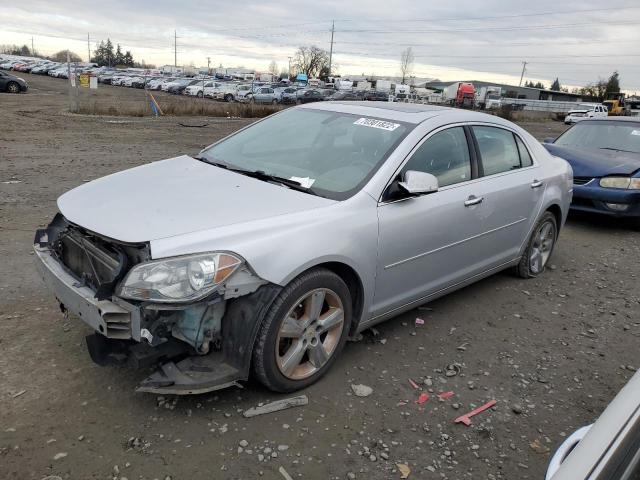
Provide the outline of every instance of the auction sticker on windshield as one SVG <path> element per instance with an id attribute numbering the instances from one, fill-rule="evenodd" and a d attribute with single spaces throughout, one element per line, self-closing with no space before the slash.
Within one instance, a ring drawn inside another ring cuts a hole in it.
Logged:
<path id="1" fill-rule="evenodd" d="M 364 126 L 381 129 L 389 131 L 393 131 L 398 128 L 400 124 L 388 122 L 380 120 L 372 119 L 363 117 L 355 121 L 354 124 Z"/>

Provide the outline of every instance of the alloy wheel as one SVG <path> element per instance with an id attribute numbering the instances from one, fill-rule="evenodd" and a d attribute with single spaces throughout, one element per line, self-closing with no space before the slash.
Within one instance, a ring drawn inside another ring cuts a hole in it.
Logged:
<path id="1" fill-rule="evenodd" d="M 8 88 L 9 93 L 19 93 L 19 87 L 16 83 L 12 82 L 13 83 L 9 83 Z"/>
<path id="2" fill-rule="evenodd" d="M 319 288 L 308 292 L 294 303 L 293 307 L 288 311 L 280 326 L 276 341 L 276 363 L 281 373 L 286 377 L 293 380 L 299 380 L 307 378 L 313 375 L 327 363 L 335 351 L 340 341 L 344 324 L 344 310 L 341 299 L 334 291 L 324 288 Z"/>
<path id="3" fill-rule="evenodd" d="M 539 226 L 535 234 L 529 257 L 530 269 L 534 274 L 541 273 L 544 269 L 547 262 L 551 254 L 554 244 L 556 236 L 556 227 L 552 221 L 546 221 Z"/>

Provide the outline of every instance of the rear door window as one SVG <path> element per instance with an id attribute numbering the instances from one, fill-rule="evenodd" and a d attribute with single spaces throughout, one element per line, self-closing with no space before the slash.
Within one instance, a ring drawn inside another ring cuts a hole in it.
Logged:
<path id="1" fill-rule="evenodd" d="M 474 126 L 472 128 L 478 144 L 484 176 L 507 172 L 521 167 L 520 155 L 514 134 L 507 130 L 496 127 Z"/>

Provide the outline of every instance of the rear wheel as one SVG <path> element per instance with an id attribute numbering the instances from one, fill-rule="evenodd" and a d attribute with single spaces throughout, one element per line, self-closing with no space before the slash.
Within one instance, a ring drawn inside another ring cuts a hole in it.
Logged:
<path id="1" fill-rule="evenodd" d="M 297 106 L 298 105 L 302 104 L 302 100 L 301 99 L 297 99 L 296 102 Z"/>
<path id="2" fill-rule="evenodd" d="M 547 211 L 538 222 L 532 233 L 522 259 L 516 269 L 518 275 L 523 278 L 533 278 L 543 273 L 554 248 L 557 237 L 557 224 L 556 219 L 553 213 Z"/>
<path id="3" fill-rule="evenodd" d="M 197 93 L 197 96 L 200 98 L 204 97 L 203 96 L 203 91 L 202 93 L 201 91 Z"/>
<path id="4" fill-rule="evenodd" d="M 7 86 L 7 92 L 12 93 L 18 93 L 20 92 L 20 88 L 18 83 L 14 82 L 9 82 Z"/>
<path id="5" fill-rule="evenodd" d="M 292 281 L 278 296 L 270 308 L 261 326 L 253 353 L 253 367 L 256 377 L 269 389 L 280 392 L 288 392 L 303 388 L 313 383 L 323 376 L 333 363 L 344 345 L 350 328 L 352 311 L 349 289 L 339 276 L 326 269 L 316 269 L 303 274 Z"/>
<path id="6" fill-rule="evenodd" d="M 231 94 L 227 94 L 224 96 L 224 100 L 227 102 L 231 102 L 233 100 L 233 96 Z"/>
<path id="7" fill-rule="evenodd" d="M 277 99 L 273 99 L 271 103 L 274 105 L 278 103 Z"/>

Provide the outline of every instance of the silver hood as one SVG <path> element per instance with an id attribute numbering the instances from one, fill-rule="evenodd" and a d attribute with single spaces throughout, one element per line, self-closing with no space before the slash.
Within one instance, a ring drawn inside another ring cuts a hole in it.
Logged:
<path id="1" fill-rule="evenodd" d="M 62 195 L 57 201 L 59 210 L 69 221 L 106 237 L 125 242 L 145 242 L 220 227 L 304 211 L 331 205 L 335 201 L 297 191 L 225 170 L 202 162 L 185 155 L 141 166 L 110 175 L 80 186 Z"/>

